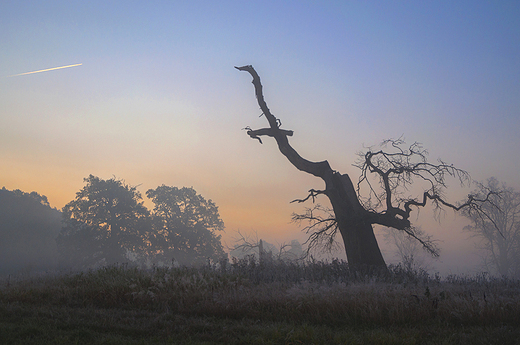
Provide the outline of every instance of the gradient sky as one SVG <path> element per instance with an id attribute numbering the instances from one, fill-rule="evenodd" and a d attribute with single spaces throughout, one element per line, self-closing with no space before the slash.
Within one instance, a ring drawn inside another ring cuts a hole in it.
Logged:
<path id="1" fill-rule="evenodd" d="M 251 63 L 260 75 L 267 104 L 287 129 L 296 131 L 290 142 L 303 157 L 312 160 L 328 159 L 333 168 L 356 178 L 360 174 L 353 166 L 355 154 L 365 146 L 376 145 L 383 139 L 404 136 L 408 142 L 421 141 L 434 161 L 439 157 L 468 171 L 477 182 L 493 176 L 520 191 L 520 1 L 114 1 L 5 1 L 0 2 L 0 186 L 45 194 L 53 207 L 62 208 L 84 185 L 83 179 L 90 174 L 106 179 L 116 176 L 144 192 L 161 184 L 190 187 L 217 204 L 226 226 L 225 241 L 230 245 L 237 232 L 253 233 L 273 243 L 304 238 L 295 224 L 289 224 L 291 213 L 303 211 L 303 205 L 288 204 L 292 199 L 305 197 L 308 189 L 324 187 L 321 181 L 296 170 L 278 151 L 273 140 L 265 139 L 263 145 L 247 137 L 243 127 L 261 128 L 267 125 L 256 104 L 250 75 L 232 68 Z M 440 222 L 430 221 L 429 211 L 422 211 L 416 223 L 440 240 L 443 256 L 437 267 L 455 271 L 472 264 L 475 257 L 467 254 L 474 244 L 462 230 L 464 220 L 448 211 Z M 452 180 L 449 197 L 456 202 L 469 193 Z M 79 63 L 76 67 L 12 77 L 16 74 Z"/>

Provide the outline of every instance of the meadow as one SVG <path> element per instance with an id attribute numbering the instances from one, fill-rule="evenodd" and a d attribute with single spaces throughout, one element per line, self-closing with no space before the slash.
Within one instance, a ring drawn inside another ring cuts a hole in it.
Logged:
<path id="1" fill-rule="evenodd" d="M 386 273 L 356 274 L 349 272 L 347 263 L 339 261 L 324 262 L 314 261 L 301 263 L 270 260 L 260 263 L 252 257 L 227 263 L 194 267 L 169 267 L 145 269 L 124 265 L 112 266 L 84 272 L 68 272 L 3 277 L 0 281 L 0 344 L 372 344 L 520 344 L 520 281 L 491 277 L 484 274 L 473 276 L 450 276 L 443 278 L 393 265 Z"/>

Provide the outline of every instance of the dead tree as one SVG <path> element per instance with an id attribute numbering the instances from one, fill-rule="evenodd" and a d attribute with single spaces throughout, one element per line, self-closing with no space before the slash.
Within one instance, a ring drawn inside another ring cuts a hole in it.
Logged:
<path id="1" fill-rule="evenodd" d="M 469 209 L 463 211 L 463 215 L 470 219 L 472 224 L 465 227 L 464 229 L 471 232 L 475 238 L 478 238 L 483 250 L 484 268 L 491 269 L 502 276 L 506 276 L 512 278 L 520 278 L 520 220 L 520 193 L 500 182 L 495 178 L 490 178 L 483 183 L 479 183 L 477 189 L 473 192 L 482 197 L 491 190 L 496 194 L 490 197 L 490 202 L 486 204 L 477 212 L 473 212 Z"/>
<path id="2" fill-rule="evenodd" d="M 442 192 L 445 186 L 445 177 L 450 176 L 458 178 L 461 183 L 470 182 L 468 173 L 441 161 L 437 164 L 431 164 L 426 159 L 427 152 L 417 142 L 406 149 L 401 148 L 404 143 L 401 139 L 385 141 L 385 145 L 390 147 L 390 151 L 379 150 L 375 151 L 369 150 L 361 155 L 361 161 L 357 163 L 362 173 L 356 188 L 347 174 L 342 174 L 332 169 L 327 161 L 314 162 L 304 159 L 289 144 L 288 137 L 293 135 L 293 131 L 281 129 L 281 121 L 271 113 L 265 101 L 259 76 L 250 64 L 235 69 L 248 72 L 252 77 L 257 100 L 263 114 L 269 123 L 269 127 L 254 130 L 247 127 L 247 134 L 262 143 L 261 136 L 273 137 L 276 141 L 280 152 L 298 169 L 322 179 L 325 183 L 325 190 L 311 190 L 306 198 L 294 201 L 303 202 L 322 194 L 327 196 L 332 207 L 333 217 L 325 218 L 318 217 L 313 214 L 313 209 L 309 209 L 307 215 L 301 215 L 299 220 L 311 220 L 311 244 L 320 242 L 322 236 L 332 236 L 339 231 L 342 237 L 348 261 L 351 268 L 387 269 L 379 248 L 372 226 L 377 224 L 405 231 L 435 253 L 430 240 L 417 237 L 409 220 L 413 207 L 424 207 L 429 200 L 438 208 L 446 207 L 456 210 L 466 207 L 479 207 L 479 203 L 486 202 L 469 195 L 466 202 L 457 206 L 444 200 Z M 415 178 L 426 182 L 429 186 L 422 196 L 422 200 L 402 197 L 398 192 L 399 187 L 407 187 Z M 362 183 L 367 183 L 370 191 L 367 199 L 361 199 L 358 195 Z M 368 174 L 375 174 L 382 189 L 378 194 L 369 178 Z"/>

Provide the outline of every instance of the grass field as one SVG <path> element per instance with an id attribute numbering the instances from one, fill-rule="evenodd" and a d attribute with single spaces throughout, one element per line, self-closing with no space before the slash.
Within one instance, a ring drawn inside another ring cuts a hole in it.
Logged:
<path id="1" fill-rule="evenodd" d="M 376 275 L 356 275 L 349 273 L 347 264 L 337 261 L 300 264 L 272 261 L 261 264 L 251 259 L 222 266 L 141 269 L 123 266 L 107 267 L 93 271 L 3 278 L 0 282 L 0 344 L 312 344 L 520 344 L 520 281 L 490 278 L 484 275 L 472 277 L 430 277 L 424 273 L 407 271 L 397 267 L 391 268 L 389 273 Z"/>

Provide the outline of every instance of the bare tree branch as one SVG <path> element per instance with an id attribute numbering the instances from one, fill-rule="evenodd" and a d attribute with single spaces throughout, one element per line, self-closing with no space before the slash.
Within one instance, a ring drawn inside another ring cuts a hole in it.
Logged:
<path id="1" fill-rule="evenodd" d="M 338 248 L 338 244 L 335 239 L 339 229 L 335 216 L 330 209 L 322 207 L 319 203 L 310 208 L 307 208 L 304 214 L 293 214 L 292 218 L 292 222 L 300 224 L 303 222 L 307 224 L 301 230 L 310 235 L 306 242 L 304 242 L 307 246 L 307 255 L 309 255 L 311 251 L 319 251 L 323 250 L 327 252 L 331 252 Z"/>
<path id="2" fill-rule="evenodd" d="M 433 241 L 431 236 L 427 235 L 424 235 L 414 227 L 410 227 L 403 230 L 407 235 L 413 238 L 419 242 L 422 246 L 424 250 L 425 250 L 434 257 L 439 257 L 439 253 L 440 251 L 438 247 L 434 241 Z"/>
<path id="3" fill-rule="evenodd" d="M 471 231 L 475 237 L 480 238 L 483 249 L 485 250 L 484 263 L 501 275 L 513 277 L 520 277 L 520 223 L 518 219 L 520 215 L 520 194 L 499 181 L 495 178 L 490 178 L 485 183 L 479 183 L 477 189 L 473 192 L 476 197 L 484 198 L 488 201 L 464 209 L 462 214 L 472 221 L 472 225 L 468 225 L 465 229 Z"/>
<path id="4" fill-rule="evenodd" d="M 255 88 L 255 92 L 258 103 L 264 115 L 269 122 L 270 128 L 267 128 L 256 130 L 249 129 L 247 133 L 252 138 L 261 140 L 259 139 L 259 135 L 265 135 L 274 137 L 278 145 L 280 152 L 298 169 L 318 177 L 327 178 L 327 176 L 332 174 L 332 169 L 327 161 L 317 162 L 311 162 L 301 157 L 292 147 L 289 143 L 287 137 L 293 135 L 293 131 L 280 129 L 279 126 L 281 123 L 270 111 L 264 99 L 260 78 L 257 73 L 251 65 L 247 65 L 240 67 L 234 67 L 239 70 L 248 72 L 253 78 L 252 82 Z"/>
<path id="5" fill-rule="evenodd" d="M 272 114 L 265 101 L 259 76 L 251 65 L 234 68 L 251 74 L 256 97 L 261 110 L 269 124 L 269 128 L 253 129 L 246 127 L 247 133 L 251 138 L 261 141 L 262 136 L 272 137 L 276 140 L 279 150 L 297 169 L 321 178 L 325 183 L 325 190 L 309 190 L 309 196 L 291 201 L 302 203 L 312 198 L 313 204 L 321 193 L 326 195 L 331 203 L 332 210 L 326 210 L 317 205 L 301 215 L 293 215 L 293 221 L 299 222 L 306 221 L 305 231 L 309 234 L 309 249 L 320 245 L 330 249 L 333 245 L 335 235 L 339 232 L 342 236 L 349 264 L 356 266 L 386 267 L 373 231 L 373 225 L 377 224 L 394 228 L 405 232 L 420 243 L 434 255 L 437 251 L 430 238 L 422 238 L 414 231 L 409 219 L 412 209 L 426 206 L 429 199 L 436 209 L 450 208 L 458 211 L 464 209 L 479 210 L 480 204 L 487 202 L 489 198 L 478 198 L 471 196 L 461 205 L 452 204 L 445 199 L 444 191 L 447 187 L 446 180 L 450 177 L 457 179 L 462 185 L 470 184 L 471 180 L 467 172 L 443 161 L 432 163 L 427 160 L 428 153 L 419 142 L 406 146 L 403 137 L 383 141 L 380 148 L 359 153 L 359 157 L 356 166 L 362 171 L 356 189 L 349 176 L 332 170 L 328 161 L 312 162 L 301 157 L 290 145 L 288 137 L 293 135 L 293 131 L 281 129 L 281 121 Z M 426 187 L 422 195 L 422 200 L 404 194 L 416 181 Z M 368 198 L 361 199 L 362 185 L 368 185 Z M 330 215 L 324 217 L 318 212 L 324 212 Z"/>
<path id="6" fill-rule="evenodd" d="M 446 180 L 448 176 L 458 179 L 461 184 L 469 184 L 470 180 L 469 174 L 465 171 L 439 160 L 438 164 L 434 164 L 427 161 L 428 152 L 424 149 L 420 143 L 415 142 L 407 148 L 403 148 L 405 143 L 403 139 L 389 139 L 382 142 L 381 146 L 384 148 L 389 146 L 390 150 L 381 149 L 376 151 L 370 149 L 366 152 L 358 154 L 362 158 L 356 165 L 362 171 L 357 188 L 358 194 L 362 183 L 368 183 L 370 193 L 369 197 L 365 203 L 371 204 L 370 194 L 378 201 L 369 213 L 375 223 L 393 227 L 403 230 L 410 226 L 408 221 L 413 207 L 424 207 L 429 199 L 437 208 L 447 207 L 457 211 L 466 207 L 476 207 L 480 203 L 487 202 L 488 198 L 480 199 L 470 196 L 464 204 L 457 206 L 446 201 L 443 196 L 443 192 L 446 187 Z M 399 188 L 406 189 L 416 180 L 426 182 L 430 187 L 423 193 L 422 202 L 416 199 L 399 197 Z M 379 182 L 382 191 L 377 194 L 368 177 L 368 173 L 377 175 Z M 376 211 L 382 207 L 383 210 Z"/>
<path id="7" fill-rule="evenodd" d="M 327 192 L 324 190 L 317 190 L 311 189 L 309 190 L 309 194 L 306 198 L 302 199 L 296 199 L 291 201 L 291 203 L 298 202 L 298 203 L 302 203 L 306 201 L 310 198 L 312 198 L 312 202 L 314 203 L 316 198 L 319 194 L 325 194 L 326 196 Z"/>
<path id="8" fill-rule="evenodd" d="M 259 240 L 258 235 L 255 231 L 255 235 L 253 239 L 252 239 L 250 235 L 244 236 L 239 229 L 237 232 L 239 236 L 235 238 L 234 237 L 234 242 L 238 244 L 232 247 L 228 247 L 228 250 L 240 250 L 242 253 L 250 251 L 251 249 L 258 248 L 259 246 Z"/>

